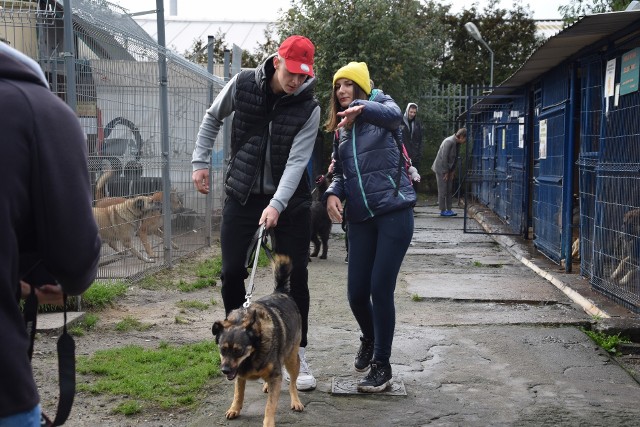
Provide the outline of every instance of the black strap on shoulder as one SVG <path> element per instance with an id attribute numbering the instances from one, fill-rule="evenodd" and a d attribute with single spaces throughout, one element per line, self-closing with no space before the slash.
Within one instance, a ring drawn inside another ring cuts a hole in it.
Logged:
<path id="1" fill-rule="evenodd" d="M 70 413 L 73 403 L 75 394 L 76 382 L 75 374 L 76 370 L 75 361 L 75 343 L 72 337 L 67 330 L 67 310 L 66 312 L 67 299 L 66 292 L 63 296 L 64 304 L 64 319 L 63 332 L 59 338 L 57 343 L 59 378 L 60 396 L 55 418 L 53 422 L 53 426 L 63 425 Z"/>
<path id="2" fill-rule="evenodd" d="M 52 423 L 43 412 L 41 416 L 41 425 L 46 427 L 63 425 L 67 419 L 72 407 L 74 399 L 76 382 L 75 375 L 75 342 L 71 336 L 67 331 L 67 296 L 65 292 L 63 295 L 63 310 L 64 319 L 63 332 L 57 342 L 59 377 L 59 383 L 60 395 L 55 419 Z M 38 300 L 32 285 L 31 290 L 25 302 L 24 311 L 24 315 L 27 331 L 30 337 L 30 341 L 28 353 L 29 359 L 32 359 L 36 329 L 37 320 Z"/>
<path id="3" fill-rule="evenodd" d="M 396 176 L 395 183 L 394 197 L 398 196 L 401 178 L 401 174 L 403 173 L 403 167 L 405 166 L 405 162 L 403 154 L 403 143 L 398 135 L 401 131 L 399 127 L 397 130 L 393 132 L 393 137 L 396 142 L 399 152 L 399 157 L 398 168 Z"/>

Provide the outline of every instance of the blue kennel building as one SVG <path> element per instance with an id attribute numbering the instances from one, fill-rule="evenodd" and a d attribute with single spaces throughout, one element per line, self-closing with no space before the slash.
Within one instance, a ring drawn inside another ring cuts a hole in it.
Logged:
<path id="1" fill-rule="evenodd" d="M 573 267 L 589 280 L 593 288 L 633 311 L 640 312 L 640 92 L 640 11 L 625 11 L 586 16 L 546 41 L 517 72 L 499 86 L 482 95 L 469 96 L 465 119 L 469 134 L 469 142 L 463 159 L 465 204 L 484 205 L 502 219 L 504 232 L 532 239 L 537 250 L 570 272 Z"/>

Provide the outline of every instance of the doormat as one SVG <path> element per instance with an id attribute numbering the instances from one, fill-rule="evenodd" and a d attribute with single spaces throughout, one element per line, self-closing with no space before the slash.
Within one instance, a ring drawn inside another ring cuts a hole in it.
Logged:
<path id="1" fill-rule="evenodd" d="M 405 396 L 407 395 L 404 382 L 395 378 L 392 378 L 390 386 L 384 391 L 376 393 L 365 393 L 357 391 L 357 384 L 362 378 L 348 377 L 332 377 L 332 382 L 331 393 L 339 395 L 369 395 L 374 394 L 378 395 L 399 396 Z"/>

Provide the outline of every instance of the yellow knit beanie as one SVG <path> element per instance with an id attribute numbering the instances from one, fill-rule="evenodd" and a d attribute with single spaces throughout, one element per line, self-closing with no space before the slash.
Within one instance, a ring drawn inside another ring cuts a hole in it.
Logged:
<path id="1" fill-rule="evenodd" d="M 369 73 L 367 65 L 365 62 L 351 62 L 338 70 L 333 77 L 333 85 L 335 85 L 336 81 L 341 78 L 346 78 L 356 83 L 368 96 L 371 92 L 371 87 Z"/>

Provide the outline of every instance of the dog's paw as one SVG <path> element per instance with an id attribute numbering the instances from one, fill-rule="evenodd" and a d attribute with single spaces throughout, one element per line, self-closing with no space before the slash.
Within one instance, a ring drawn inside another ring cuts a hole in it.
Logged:
<path id="1" fill-rule="evenodd" d="M 318 258 L 323 259 L 327 259 L 327 255 L 325 254 L 326 255 L 322 255 Z"/>
<path id="2" fill-rule="evenodd" d="M 266 381 L 263 385 L 262 389 L 263 393 L 268 393 L 269 391 L 268 383 Z"/>
<path id="3" fill-rule="evenodd" d="M 240 409 L 242 408 L 237 408 L 237 409 L 232 406 L 226 413 L 226 418 L 229 419 L 233 419 L 237 418 L 240 414 Z"/>
<path id="4" fill-rule="evenodd" d="M 291 409 L 297 412 L 301 412 L 304 410 L 304 406 L 300 400 L 292 400 L 291 403 Z"/>

